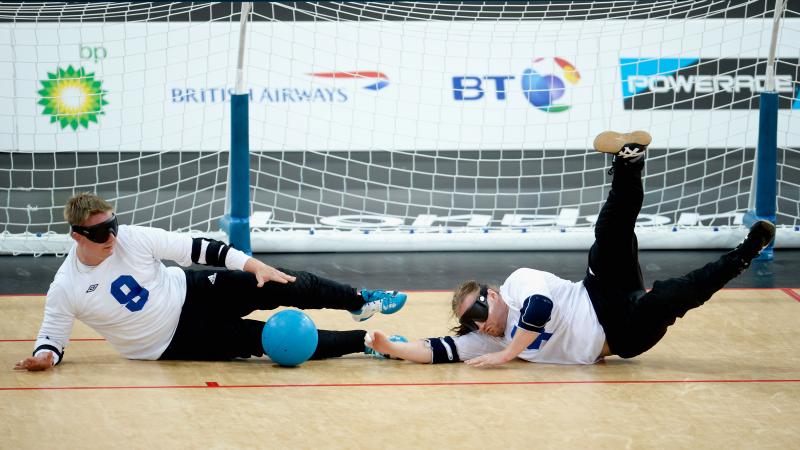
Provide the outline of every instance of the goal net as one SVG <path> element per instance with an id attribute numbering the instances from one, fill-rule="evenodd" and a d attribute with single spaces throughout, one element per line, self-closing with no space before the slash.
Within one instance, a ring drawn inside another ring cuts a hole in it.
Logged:
<path id="1" fill-rule="evenodd" d="M 648 130 L 653 136 L 644 177 L 645 199 L 637 230 L 642 248 L 704 248 L 733 246 L 744 235 L 743 216 L 750 206 L 759 122 L 759 94 L 765 90 L 775 2 L 672 1 L 540 2 L 256 2 L 249 17 L 244 55 L 246 92 L 249 96 L 251 236 L 253 251 L 332 251 L 589 248 L 593 222 L 608 192 L 610 157 L 590 150 L 593 137 L 604 130 Z M 0 51 L 5 89 L 0 95 L 0 253 L 60 253 L 71 245 L 61 208 L 72 193 L 93 190 L 113 203 L 122 222 L 225 238 L 218 221 L 226 212 L 230 139 L 230 98 L 236 79 L 240 5 L 229 3 L 0 3 Z M 800 9 L 792 0 L 780 16 L 774 86 L 779 95 L 777 195 L 778 246 L 800 246 L 800 126 L 799 73 Z"/>

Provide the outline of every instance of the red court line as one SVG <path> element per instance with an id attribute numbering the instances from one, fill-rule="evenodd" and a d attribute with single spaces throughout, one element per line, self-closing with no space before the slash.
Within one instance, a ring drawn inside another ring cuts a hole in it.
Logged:
<path id="1" fill-rule="evenodd" d="M 800 302 L 800 294 L 796 293 L 794 289 L 790 288 L 783 288 L 782 291 L 797 301 Z"/>
<path id="2" fill-rule="evenodd" d="M 170 385 L 134 386 L 72 386 L 50 387 L 0 387 L 0 391 L 66 390 L 124 390 L 147 389 L 239 389 L 243 388 L 256 389 L 337 387 L 342 388 L 375 387 L 448 387 L 471 386 L 515 386 L 538 385 L 604 385 L 645 384 L 676 384 L 711 383 L 799 383 L 800 379 L 700 379 L 696 380 L 600 380 L 566 381 L 553 380 L 549 381 L 498 381 L 476 382 L 432 382 L 410 383 L 333 383 L 311 384 L 271 384 L 249 385 L 220 385 L 215 382 L 207 382 L 203 385 Z"/>
<path id="3" fill-rule="evenodd" d="M 102 341 L 107 341 L 103 338 L 76 338 L 74 339 L 70 339 L 70 342 L 81 342 Z M 0 343 L 9 342 L 36 342 L 36 339 L 0 339 Z"/>

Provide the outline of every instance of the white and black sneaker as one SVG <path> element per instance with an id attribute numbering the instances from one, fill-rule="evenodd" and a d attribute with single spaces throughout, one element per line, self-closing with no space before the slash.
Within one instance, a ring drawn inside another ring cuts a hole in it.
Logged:
<path id="1" fill-rule="evenodd" d="M 613 174 L 613 168 L 621 165 L 641 168 L 644 164 L 637 164 L 643 161 L 648 146 L 652 141 L 652 137 L 648 132 L 639 130 L 628 133 L 620 133 L 612 131 L 606 131 L 599 134 L 595 139 L 593 144 L 595 149 L 599 152 L 613 154 L 614 158 L 609 174 Z"/>
<path id="2" fill-rule="evenodd" d="M 612 131 L 606 131 L 599 134 L 594 141 L 594 148 L 600 152 L 613 154 L 625 159 L 635 159 L 644 154 L 647 147 L 652 141 L 652 137 L 648 132 L 639 130 L 628 133 L 620 133 Z"/>

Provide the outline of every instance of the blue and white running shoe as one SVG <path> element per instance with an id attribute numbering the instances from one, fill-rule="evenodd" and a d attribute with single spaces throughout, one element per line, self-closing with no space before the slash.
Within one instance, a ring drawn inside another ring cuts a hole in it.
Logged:
<path id="1" fill-rule="evenodd" d="M 351 311 L 354 320 L 359 322 L 367 320 L 375 314 L 379 312 L 383 314 L 392 314 L 400 310 L 404 305 L 407 299 L 407 295 L 397 291 L 371 290 L 362 289 L 361 294 L 365 301 L 365 303 L 362 308 L 356 311 Z"/>

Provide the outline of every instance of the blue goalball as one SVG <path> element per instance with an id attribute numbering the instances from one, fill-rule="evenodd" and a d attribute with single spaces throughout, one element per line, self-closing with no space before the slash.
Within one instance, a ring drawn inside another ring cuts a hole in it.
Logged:
<path id="1" fill-rule="evenodd" d="M 318 343 L 318 335 L 316 326 L 309 316 L 300 310 L 285 310 L 271 316 L 265 324 L 262 331 L 262 345 L 265 352 L 270 359 L 281 366 L 297 366 L 308 360 L 313 355 Z"/>

